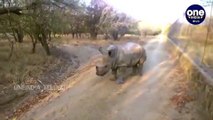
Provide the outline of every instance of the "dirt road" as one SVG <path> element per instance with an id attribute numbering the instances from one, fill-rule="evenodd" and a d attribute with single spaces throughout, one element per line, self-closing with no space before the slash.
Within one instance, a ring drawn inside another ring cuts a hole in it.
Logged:
<path id="1" fill-rule="evenodd" d="M 134 76 L 128 77 L 125 83 L 121 85 L 116 84 L 115 81 L 111 80 L 112 76 L 109 74 L 103 77 L 99 77 L 95 75 L 95 69 L 96 68 L 92 67 L 78 75 L 74 79 L 70 81 L 71 87 L 60 95 L 60 96 L 48 103 L 44 103 L 38 107 L 34 108 L 28 112 L 19 119 L 24 120 L 191 120 L 192 117 L 189 113 L 187 114 L 177 112 L 174 107 L 171 103 L 171 97 L 175 94 L 174 89 L 177 81 L 173 79 L 170 79 L 171 74 L 175 67 L 174 62 L 171 58 L 169 53 L 165 48 L 165 44 L 162 38 L 156 38 L 148 42 L 145 46 L 148 56 L 147 62 L 145 63 L 143 76 Z"/>

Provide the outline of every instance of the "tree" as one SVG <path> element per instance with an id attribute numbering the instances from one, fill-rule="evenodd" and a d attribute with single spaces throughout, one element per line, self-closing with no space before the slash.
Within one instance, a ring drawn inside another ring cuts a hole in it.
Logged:
<path id="1" fill-rule="evenodd" d="M 62 1 L 56 0 L 27 0 L 29 1 L 21 0 L 0 0 L 0 13 L 1 17 L 4 17 L 7 22 L 4 22 L 4 27 L 8 27 L 7 31 L 3 31 L 7 33 L 12 33 L 13 36 L 16 42 L 22 42 L 23 40 L 24 34 L 28 34 L 32 40 L 33 45 L 32 52 L 34 53 L 36 49 L 35 48 L 38 40 L 40 42 L 47 54 L 48 55 L 50 55 L 50 51 L 48 43 L 51 39 L 51 33 L 57 31 L 63 31 L 64 29 L 65 28 L 61 28 L 61 30 L 56 30 L 57 28 L 57 23 L 58 24 L 65 23 L 61 14 L 67 11 L 71 12 L 73 10 L 77 10 L 79 1 L 73 0 L 60 0 Z M 54 21 L 56 18 L 58 20 L 56 25 Z M 57 15 L 53 13 L 57 12 L 59 13 Z M 61 12 L 60 14 L 58 11 L 60 11 Z"/>
<path id="2" fill-rule="evenodd" d="M 112 8 L 111 6 L 107 6 L 103 11 L 101 17 L 99 25 L 101 32 L 104 33 L 106 37 L 104 38 L 108 38 L 110 34 L 110 36 L 115 40 L 119 40 L 118 39 L 123 36 L 127 33 L 130 32 L 130 27 L 133 31 L 133 28 L 137 29 L 137 27 L 135 27 L 136 23 L 134 19 L 132 19 L 129 17 L 124 13 L 119 13 Z"/>
<path id="3" fill-rule="evenodd" d="M 99 26 L 101 16 L 104 9 L 107 5 L 103 0 L 92 0 L 90 4 L 87 8 L 87 25 L 92 39 L 96 39 L 98 34 L 100 30 L 98 24 Z"/>
<path id="4" fill-rule="evenodd" d="M 105 34 L 105 39 L 109 39 L 110 37 L 110 32 L 112 28 L 113 23 L 115 22 L 114 19 L 117 13 L 111 6 L 107 6 L 107 8 L 106 6 L 102 12 L 102 14 L 100 20 L 99 25 L 98 25 L 101 32 L 101 33 Z"/>

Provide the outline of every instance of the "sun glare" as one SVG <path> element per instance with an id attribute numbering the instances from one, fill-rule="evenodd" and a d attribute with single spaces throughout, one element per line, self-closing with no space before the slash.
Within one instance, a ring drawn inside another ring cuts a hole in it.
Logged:
<path id="1" fill-rule="evenodd" d="M 173 22 L 182 16 L 186 9 L 190 4 L 195 4 L 195 3 L 199 4 L 199 0 L 106 0 L 107 2 L 113 6 L 118 10 L 122 12 L 124 12 L 133 17 L 137 19 L 153 25 L 156 26 L 156 25 L 161 26 Z"/>

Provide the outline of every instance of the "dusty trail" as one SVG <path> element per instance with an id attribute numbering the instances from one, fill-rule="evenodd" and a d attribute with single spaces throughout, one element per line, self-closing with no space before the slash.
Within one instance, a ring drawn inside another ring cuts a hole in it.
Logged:
<path id="1" fill-rule="evenodd" d="M 63 93 L 57 98 L 50 102 L 45 104 L 40 107 L 32 109 L 19 119 L 24 120 L 174 120 L 190 120 L 190 116 L 178 115 L 181 114 L 177 112 L 171 104 L 170 99 L 174 94 L 173 89 L 176 83 L 176 81 L 169 80 L 169 75 L 172 71 L 175 66 L 170 58 L 168 51 L 166 51 L 164 47 L 165 43 L 160 40 L 158 40 L 162 38 L 155 38 L 146 44 L 145 48 L 147 49 L 148 59 L 144 67 L 144 74 L 142 77 L 138 76 L 133 76 L 129 77 L 125 83 L 121 85 L 116 84 L 115 81 L 110 80 L 112 76 L 107 74 L 105 77 L 99 77 L 95 75 L 95 67 L 90 68 L 86 71 L 79 75 L 79 77 L 74 80 L 75 84 L 69 89 Z"/>

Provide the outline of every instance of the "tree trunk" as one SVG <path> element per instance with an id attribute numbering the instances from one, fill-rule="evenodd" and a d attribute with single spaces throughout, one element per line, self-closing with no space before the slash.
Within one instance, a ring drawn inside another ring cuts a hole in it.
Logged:
<path id="1" fill-rule="evenodd" d="M 81 33 L 79 31 L 78 36 L 78 38 L 81 39 Z"/>
<path id="2" fill-rule="evenodd" d="M 11 40 L 5 32 L 4 31 L 5 38 L 6 36 L 11 46 L 10 47 L 10 52 L 8 58 L 10 60 L 13 54 L 14 48 L 14 41 Z"/>
<path id="3" fill-rule="evenodd" d="M 38 40 L 39 40 L 47 55 L 51 55 L 49 47 L 47 41 L 47 37 L 43 32 L 42 34 L 38 36 Z"/>
<path id="4" fill-rule="evenodd" d="M 22 43 L 23 41 L 24 36 L 23 29 L 22 31 L 20 27 L 19 29 L 14 29 L 16 36 L 15 34 L 17 42 Z"/>
<path id="5" fill-rule="evenodd" d="M 12 32 L 15 42 L 18 42 L 18 37 L 16 33 L 14 28 L 10 29 L 12 30 Z"/>
<path id="6" fill-rule="evenodd" d="M 33 45 L 32 48 L 32 53 L 34 54 L 36 51 L 36 43 L 31 44 Z"/>
<path id="7" fill-rule="evenodd" d="M 51 37 L 51 32 L 52 31 L 48 32 L 48 40 L 51 41 L 52 40 Z"/>
<path id="8" fill-rule="evenodd" d="M 14 42 L 12 41 L 10 41 L 11 47 L 10 48 L 10 52 L 8 58 L 8 59 L 12 59 L 11 58 L 13 54 L 14 48 Z"/>
<path id="9" fill-rule="evenodd" d="M 57 33 L 53 32 L 53 37 L 56 38 L 56 34 Z"/>
<path id="10" fill-rule="evenodd" d="M 91 39 L 95 39 L 93 40 L 97 39 L 97 34 L 98 36 L 97 32 L 91 32 L 90 35 L 91 35 Z"/>
<path id="11" fill-rule="evenodd" d="M 104 35 L 104 39 L 107 40 L 110 38 L 109 34 L 107 33 Z"/>
<path id="12" fill-rule="evenodd" d="M 113 40 L 118 40 L 118 32 L 117 31 L 113 31 L 112 34 Z"/>
<path id="13" fill-rule="evenodd" d="M 29 35 L 32 41 L 32 53 L 34 54 L 36 51 L 37 39 L 34 39 L 34 38 L 31 34 Z"/>
<path id="14" fill-rule="evenodd" d="M 72 32 L 72 38 L 74 39 L 75 34 L 76 33 Z"/>

